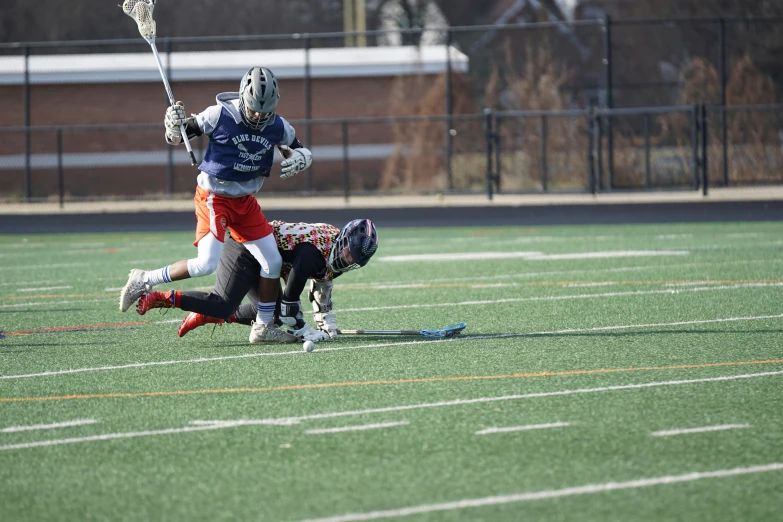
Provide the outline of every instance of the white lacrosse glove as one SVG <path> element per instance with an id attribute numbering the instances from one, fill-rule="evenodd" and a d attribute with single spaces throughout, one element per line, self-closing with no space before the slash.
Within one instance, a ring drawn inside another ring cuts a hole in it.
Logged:
<path id="1" fill-rule="evenodd" d="M 165 135 L 167 143 L 174 145 L 181 143 L 183 140 L 181 130 L 181 126 L 187 121 L 187 117 L 185 111 L 183 102 L 177 102 L 176 104 L 167 108 L 164 119 L 164 125 L 166 129 L 166 133 Z"/>
<path id="2" fill-rule="evenodd" d="M 305 326 L 300 329 L 293 332 L 293 336 L 294 335 L 305 341 L 322 342 L 329 341 L 331 338 L 327 332 L 319 330 L 314 329 L 309 323 L 305 323 Z"/>
<path id="3" fill-rule="evenodd" d="M 281 164 L 281 168 L 282 172 L 280 178 L 287 179 L 307 169 L 312 163 L 312 155 L 309 149 L 301 147 L 302 148 L 292 149 L 286 145 L 280 145 L 279 149 L 284 158 Z"/>

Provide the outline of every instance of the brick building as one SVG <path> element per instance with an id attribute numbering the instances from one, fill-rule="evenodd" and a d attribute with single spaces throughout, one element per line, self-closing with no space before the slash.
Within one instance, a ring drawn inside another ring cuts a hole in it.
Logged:
<path id="1" fill-rule="evenodd" d="M 31 126 L 61 126 L 65 192 L 78 198 L 96 195 L 143 195 L 167 191 L 164 181 L 169 175 L 169 149 L 163 141 L 162 117 L 168 101 L 152 54 L 148 53 L 30 56 L 29 62 L 30 116 Z M 315 160 L 311 188 L 318 190 L 343 182 L 344 154 L 343 125 L 338 121 L 304 125 L 308 105 L 306 93 L 310 91 L 310 118 L 318 120 L 388 116 L 395 80 L 415 76 L 423 86 L 433 85 L 448 67 L 445 46 L 383 47 L 312 49 L 308 59 L 302 50 L 183 52 L 161 57 L 177 99 L 183 101 L 188 112 L 197 112 L 214 103 L 216 93 L 237 90 L 240 78 L 251 65 L 262 64 L 273 70 L 280 81 L 281 96 L 277 111 L 295 124 L 299 138 L 313 149 Z M 16 197 L 24 190 L 24 131 L 16 127 L 24 125 L 24 58 L 0 56 L 0 197 Z M 389 123 L 351 124 L 347 128 L 348 157 L 360 188 L 372 189 L 372 180 L 362 173 L 379 169 L 395 147 Z M 32 197 L 52 195 L 57 172 L 56 133 L 52 128 L 31 133 Z M 174 168 L 167 190 L 186 192 L 192 191 L 195 169 L 189 166 L 184 150 L 173 149 Z M 467 57 L 452 47 L 449 51 L 452 70 L 457 74 L 467 72 Z M 284 189 L 304 188 L 305 180 L 296 179 Z M 284 182 L 273 177 L 266 188 L 273 190 Z M 86 125 L 112 125 L 102 129 L 72 127 Z M 395 108 L 394 115 L 405 114 L 405 105 Z M 194 142 L 194 149 L 201 150 L 206 141 Z"/>

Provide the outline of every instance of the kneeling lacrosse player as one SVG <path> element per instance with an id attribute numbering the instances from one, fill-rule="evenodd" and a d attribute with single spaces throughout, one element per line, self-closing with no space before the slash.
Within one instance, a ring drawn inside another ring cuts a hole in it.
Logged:
<path id="1" fill-rule="evenodd" d="M 351 270 L 365 266 L 378 248 L 378 235 L 374 225 L 369 219 L 357 219 L 350 222 L 340 230 L 330 224 L 289 223 L 277 220 L 271 223 L 279 252 L 283 260 L 281 275 L 286 285 L 278 300 L 276 308 L 277 323 L 289 330 L 297 340 L 326 341 L 336 338 L 338 331 L 331 297 L 334 279 Z M 250 325 L 254 317 L 255 303 L 259 300 L 255 290 L 258 278 L 258 261 L 240 244 L 227 238 L 217 271 L 215 292 L 184 291 L 150 292 L 141 296 L 136 311 L 142 316 L 151 308 L 177 308 L 192 312 L 185 317 L 178 331 L 180 337 L 200 326 L 211 323 L 235 322 Z M 300 298 L 309 278 L 310 283 L 308 296 L 312 304 L 316 329 L 304 320 Z M 246 295 L 250 298 L 251 304 L 241 304 Z"/>
<path id="2" fill-rule="evenodd" d="M 242 77 L 239 92 L 220 93 L 216 98 L 217 104 L 209 107 L 200 114 L 187 117 L 183 105 L 179 103 L 168 108 L 165 115 L 166 141 L 172 146 L 183 142 L 181 127 L 183 126 L 189 139 L 205 134 L 209 137 L 208 148 L 200 165 L 195 198 L 197 221 L 195 244 L 198 249 L 198 257 L 180 261 L 158 269 L 147 271 L 133 268 L 120 296 L 120 310 L 124 312 L 145 293 L 158 284 L 212 274 L 218 266 L 227 229 L 258 262 L 257 292 L 259 298 L 253 327 L 250 334 L 250 342 L 271 341 L 288 342 L 296 339 L 274 325 L 273 318 L 279 291 L 279 281 L 282 259 L 278 251 L 272 229 L 253 194 L 260 190 L 273 165 L 274 147 L 278 147 L 283 155 L 281 178 L 289 178 L 308 168 L 312 161 L 311 152 L 300 143 L 292 126 L 283 118 L 275 113 L 279 97 L 278 83 L 273 73 L 265 67 L 253 67 Z"/>

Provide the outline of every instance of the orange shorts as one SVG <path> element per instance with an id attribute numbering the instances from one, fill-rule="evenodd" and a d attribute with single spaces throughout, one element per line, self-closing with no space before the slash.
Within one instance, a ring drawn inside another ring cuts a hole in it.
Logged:
<path id="1" fill-rule="evenodd" d="M 233 239 L 242 243 L 263 238 L 272 233 L 273 231 L 254 195 L 249 195 L 237 198 L 228 198 L 213 194 L 197 186 L 195 197 L 197 224 L 195 246 L 207 233 L 212 233 L 220 242 L 224 242 L 226 229 L 230 230 Z"/>

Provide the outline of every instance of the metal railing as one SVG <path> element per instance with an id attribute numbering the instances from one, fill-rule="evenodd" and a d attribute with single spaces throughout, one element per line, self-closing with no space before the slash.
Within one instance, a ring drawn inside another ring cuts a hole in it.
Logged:
<path id="1" fill-rule="evenodd" d="M 300 48 L 304 50 L 303 99 L 303 139 L 309 144 L 318 142 L 314 127 L 327 124 L 313 118 L 311 50 L 344 45 L 345 36 L 363 35 L 370 45 L 383 45 L 391 35 L 404 35 L 417 42 L 425 33 L 437 33 L 447 52 L 442 116 L 434 117 L 442 126 L 433 147 L 443 151 L 445 190 L 460 190 L 459 172 L 454 172 L 454 158 L 462 155 L 454 129 L 456 124 L 454 75 L 449 50 L 454 45 L 466 50 L 472 63 L 469 78 L 478 105 L 494 109 L 488 123 L 479 115 L 491 135 L 496 122 L 501 129 L 497 142 L 487 139 L 500 172 L 509 160 L 502 161 L 504 147 L 502 130 L 515 112 L 489 96 L 484 88 L 493 71 L 507 63 L 525 63 L 527 51 L 540 51 L 539 41 L 547 42 L 553 57 L 579 71 L 578 80 L 563 85 L 576 106 L 595 107 L 572 112 L 578 118 L 588 118 L 590 130 L 579 150 L 586 150 L 591 139 L 595 158 L 595 190 L 615 190 L 616 178 L 623 182 L 623 173 L 616 174 L 616 161 L 626 161 L 622 154 L 629 136 L 653 138 L 654 114 L 662 114 L 675 102 L 667 92 L 680 81 L 664 81 L 647 73 L 672 53 L 671 45 L 682 47 L 689 55 L 704 56 L 717 71 L 717 94 L 707 102 L 708 150 L 720 148 L 720 156 L 704 155 L 704 163 L 717 165 L 721 174 L 709 176 L 727 186 L 733 182 L 731 164 L 745 165 L 747 153 L 735 146 L 730 122 L 744 112 L 760 113 L 764 110 L 727 106 L 727 91 L 732 63 L 755 41 L 759 49 L 783 27 L 783 18 L 715 18 L 615 20 L 607 16 L 601 19 L 460 27 L 374 31 L 359 33 L 329 33 L 203 37 L 158 37 L 158 45 L 170 65 L 172 55 L 190 49 L 208 49 L 257 45 L 266 48 Z M 143 39 L 52 42 L 21 42 L 0 44 L 0 55 L 21 55 L 24 60 L 20 117 L 8 112 L 3 117 L 23 122 L 23 138 L 16 150 L 23 150 L 24 182 L 19 199 L 35 200 L 32 176 L 37 145 L 31 142 L 33 134 L 44 131 L 31 125 L 31 85 L 30 58 L 37 53 L 104 52 L 110 50 L 145 49 Z M 550 190 L 550 169 L 557 169 L 557 158 L 546 152 L 552 147 L 550 126 L 559 124 L 565 114 L 527 112 L 524 122 L 536 117 L 541 151 L 538 161 L 542 190 Z M 648 153 L 644 161 L 644 189 L 656 187 L 655 143 L 642 146 Z M 167 194 L 176 191 L 176 152 L 167 165 Z M 610 111 L 639 103 L 656 109 L 638 109 L 634 114 Z M 304 178 L 303 192 L 311 193 L 318 183 L 310 172 Z M 348 139 L 356 122 L 346 119 L 339 133 Z M 60 143 L 79 128 L 62 126 L 58 130 Z M 691 129 L 697 128 L 697 116 L 690 115 Z M 641 117 L 639 124 L 623 121 L 631 117 Z M 636 62 L 648 65 L 647 69 L 634 70 Z M 677 109 L 681 114 L 693 109 Z M 67 160 L 63 168 L 71 170 Z M 113 133 L 111 126 L 101 126 Z M 752 176 L 740 179 L 753 181 Z M 521 182 L 522 189 L 531 189 Z M 349 143 L 342 148 L 353 149 Z"/>
<path id="2" fill-rule="evenodd" d="M 708 187 L 783 183 L 783 104 L 728 107 L 705 105 L 559 111 L 485 111 L 479 114 L 309 120 L 313 128 L 314 186 L 307 185 L 301 175 L 284 181 L 273 175 L 264 186 L 265 195 L 294 194 L 351 195 L 444 192 L 485 194 L 491 200 L 496 193 L 604 192 L 622 190 L 701 190 L 706 196 Z M 194 188 L 196 171 L 182 150 L 164 145 L 161 125 L 82 125 L 37 127 L 0 127 L 0 181 L 0 191 L 6 199 L 29 201 L 56 200 L 60 202 L 94 199 L 188 197 Z M 28 133 L 34 136 L 36 148 L 30 156 L 10 154 Z M 609 143 L 605 131 L 611 120 L 616 133 L 614 169 L 607 163 Z M 25 198 L 21 181 L 26 165 L 35 175 L 34 194 Z M 443 121 L 450 121 L 451 149 L 443 145 Z M 207 139 L 201 137 L 192 144 L 198 158 L 203 157 Z M 117 138 L 136 135 L 134 143 Z M 727 133 L 719 133 L 725 119 Z"/>

